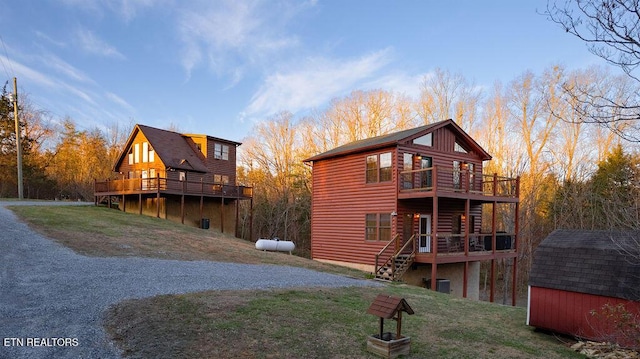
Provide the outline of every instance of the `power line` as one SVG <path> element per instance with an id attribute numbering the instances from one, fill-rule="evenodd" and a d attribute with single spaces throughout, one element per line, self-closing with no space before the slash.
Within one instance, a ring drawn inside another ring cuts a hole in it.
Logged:
<path id="1" fill-rule="evenodd" d="M 8 53 L 6 48 L 5 43 L 1 35 L 0 36 L 0 43 L 1 43 L 5 54 L 5 58 L 8 59 L 9 59 Z M 3 62 L 0 58 L 0 62 L 2 62 L 2 64 L 8 79 L 12 77 L 16 77 L 17 76 L 11 76 L 8 71 L 4 61 Z M 11 73 L 13 73 L 15 75 L 15 72 L 11 65 L 11 63 L 9 63 L 9 67 L 11 68 Z"/>

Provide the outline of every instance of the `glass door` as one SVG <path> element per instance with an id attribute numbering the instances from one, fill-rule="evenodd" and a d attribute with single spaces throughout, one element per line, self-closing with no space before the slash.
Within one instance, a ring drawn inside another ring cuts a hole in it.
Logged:
<path id="1" fill-rule="evenodd" d="M 424 214 L 420 214 L 419 219 L 419 234 L 418 232 L 419 242 L 418 251 L 421 253 L 431 253 L 431 215 Z"/>

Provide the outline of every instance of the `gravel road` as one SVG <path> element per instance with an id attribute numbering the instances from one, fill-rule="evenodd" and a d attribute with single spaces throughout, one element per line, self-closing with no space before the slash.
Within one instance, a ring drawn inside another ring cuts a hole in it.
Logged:
<path id="1" fill-rule="evenodd" d="M 272 288 L 305 287 L 376 286 L 375 282 L 355 279 L 292 267 L 269 265 L 253 265 L 200 261 L 182 261 L 141 258 L 97 258 L 82 256 L 32 231 L 4 206 L 19 204 L 14 202 L 0 202 L 0 358 L 120 358 L 119 351 L 110 343 L 102 327 L 103 312 L 108 306 L 126 299 L 209 290 L 268 289 Z M 58 202 L 21 202 L 20 204 L 53 205 L 70 203 Z"/>

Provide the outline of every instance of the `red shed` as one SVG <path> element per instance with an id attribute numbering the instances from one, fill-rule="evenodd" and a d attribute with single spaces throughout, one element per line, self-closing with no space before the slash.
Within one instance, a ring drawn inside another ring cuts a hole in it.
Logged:
<path id="1" fill-rule="evenodd" d="M 638 251 L 640 236 L 639 232 L 617 231 L 555 230 L 537 248 L 530 273 L 527 324 L 539 328 L 593 340 L 617 340 L 615 330 L 618 318 L 607 320 L 600 315 L 592 315 L 607 305 L 614 307 L 619 305 L 624 307 L 626 311 L 637 316 L 640 312 L 640 264 L 628 251 Z"/>

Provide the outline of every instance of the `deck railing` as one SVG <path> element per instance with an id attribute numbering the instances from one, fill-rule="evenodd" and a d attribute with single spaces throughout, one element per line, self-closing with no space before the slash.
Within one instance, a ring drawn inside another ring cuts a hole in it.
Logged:
<path id="1" fill-rule="evenodd" d="M 183 181 L 157 177 L 151 178 L 117 179 L 113 180 L 99 181 L 94 181 L 94 191 L 96 196 L 107 194 L 113 194 L 168 192 L 189 195 L 201 195 L 240 198 L 252 198 L 252 187 L 238 186 L 200 181 Z"/>
<path id="2" fill-rule="evenodd" d="M 426 246 L 424 242 L 420 244 L 420 236 L 416 236 L 416 247 L 419 253 L 433 253 L 433 248 L 437 245 L 437 254 L 465 253 L 465 234 L 443 233 L 437 233 L 437 235 L 425 234 L 424 237 L 429 239 L 430 243 Z M 493 235 L 485 233 L 474 233 L 468 235 L 468 252 L 487 252 L 493 250 Z M 496 250 L 511 250 L 515 249 L 515 241 L 516 235 L 512 233 L 503 233 L 501 232 L 496 234 Z M 437 239 L 437 243 L 433 242 Z"/>
<path id="3" fill-rule="evenodd" d="M 399 178 L 399 192 L 439 191 L 448 192 L 473 193 L 487 196 L 510 197 L 518 197 L 519 179 L 500 176 L 496 174 L 492 175 L 483 174 L 477 171 L 461 170 L 456 170 L 434 166 L 429 168 L 415 170 L 401 171 Z"/>

